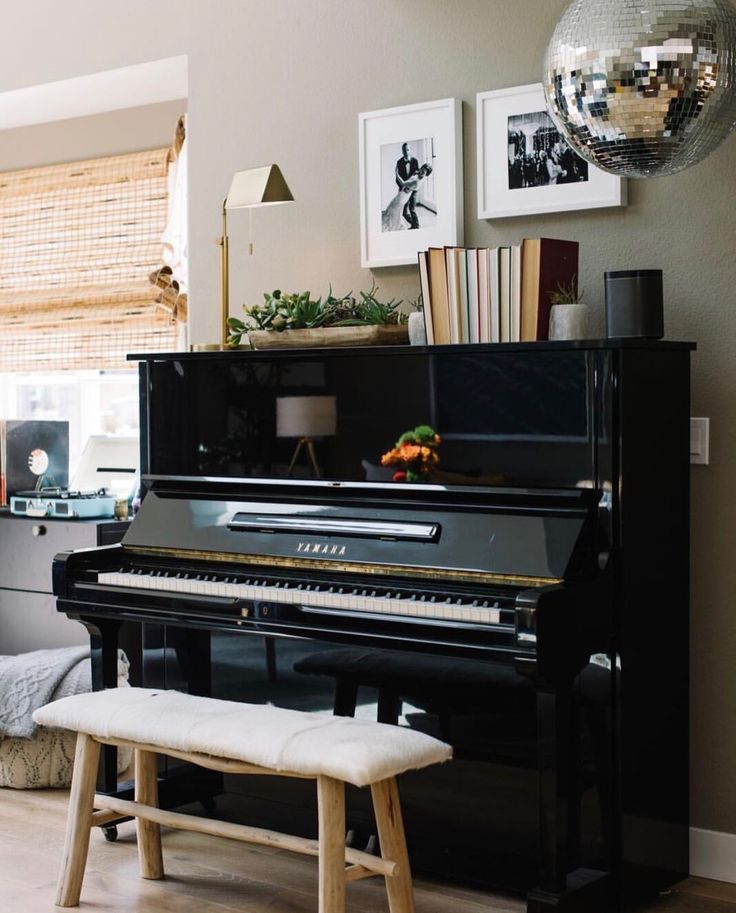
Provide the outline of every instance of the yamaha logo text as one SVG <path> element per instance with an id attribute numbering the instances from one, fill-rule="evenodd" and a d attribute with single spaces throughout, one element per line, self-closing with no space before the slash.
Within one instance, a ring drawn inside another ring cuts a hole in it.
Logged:
<path id="1" fill-rule="evenodd" d="M 346 545 L 335 545 L 303 542 L 299 542 L 297 548 L 297 553 L 305 553 L 332 556 L 344 556 L 346 553 Z"/>

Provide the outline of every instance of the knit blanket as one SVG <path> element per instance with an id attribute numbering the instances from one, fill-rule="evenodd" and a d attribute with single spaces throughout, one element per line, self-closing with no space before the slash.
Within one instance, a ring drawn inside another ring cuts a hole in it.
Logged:
<path id="1" fill-rule="evenodd" d="M 18 655 L 0 656 L 0 737 L 32 738 L 38 728 L 33 719 L 33 712 L 48 703 L 59 685 L 71 670 L 90 655 L 89 647 L 71 647 L 67 648 L 40 650 Z"/>

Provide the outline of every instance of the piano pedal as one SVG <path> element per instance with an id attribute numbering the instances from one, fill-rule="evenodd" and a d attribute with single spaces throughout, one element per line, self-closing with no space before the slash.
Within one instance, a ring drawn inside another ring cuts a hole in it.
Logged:
<path id="1" fill-rule="evenodd" d="M 353 828 L 349 828 L 346 834 L 345 843 L 346 847 L 355 847 L 358 842 L 359 838 L 359 833 Z"/>
<path id="2" fill-rule="evenodd" d="M 365 844 L 364 851 L 371 855 L 379 855 L 378 842 L 377 835 L 371 834 L 368 839 L 367 843 Z"/>
<path id="3" fill-rule="evenodd" d="M 118 829 L 116 825 L 110 825 L 102 827 L 104 837 L 107 842 L 116 842 L 118 838 Z"/>

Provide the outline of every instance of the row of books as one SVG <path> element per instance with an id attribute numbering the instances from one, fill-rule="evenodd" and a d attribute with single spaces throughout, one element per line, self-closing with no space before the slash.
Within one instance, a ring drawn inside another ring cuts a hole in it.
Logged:
<path id="1" fill-rule="evenodd" d="M 542 238 L 524 240 L 521 245 L 476 249 L 449 247 L 419 252 L 419 270 L 428 344 L 485 343 L 544 340 L 548 338 L 550 296 L 562 288 L 577 287 L 579 242 Z"/>

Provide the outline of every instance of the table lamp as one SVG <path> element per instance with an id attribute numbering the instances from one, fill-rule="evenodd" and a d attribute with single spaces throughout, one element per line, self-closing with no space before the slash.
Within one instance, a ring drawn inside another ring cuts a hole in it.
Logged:
<path id="1" fill-rule="evenodd" d="M 293 196 L 277 164 L 236 172 L 222 207 L 222 236 L 217 240 L 220 247 L 221 313 L 221 338 L 222 348 L 226 347 L 228 333 L 227 322 L 229 314 L 229 257 L 227 223 L 227 213 L 231 209 L 249 208 L 249 254 L 253 254 L 252 231 L 252 208 L 294 201 Z"/>
<path id="2" fill-rule="evenodd" d="M 288 470 L 288 476 L 291 477 L 301 452 L 305 451 L 315 476 L 318 480 L 322 476 L 317 462 L 314 443 L 317 438 L 333 437 L 336 433 L 337 419 L 336 396 L 294 396 L 280 397 L 276 398 L 277 438 L 296 438 L 297 442 Z"/>

